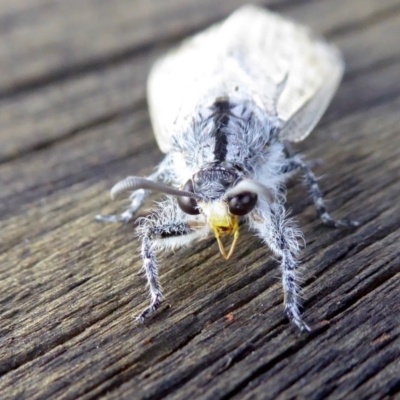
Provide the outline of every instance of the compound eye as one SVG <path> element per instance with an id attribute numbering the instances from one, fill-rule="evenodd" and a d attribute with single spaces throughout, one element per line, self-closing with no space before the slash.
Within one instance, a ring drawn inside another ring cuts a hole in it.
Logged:
<path id="1" fill-rule="evenodd" d="M 188 214 L 192 215 L 196 215 L 200 214 L 200 212 L 198 208 L 197 202 L 195 199 L 188 197 L 184 197 L 182 196 L 177 198 L 177 201 L 179 206 L 182 211 Z M 189 179 L 186 183 L 182 189 L 182 190 L 192 192 L 194 192 L 193 183 L 191 179 Z"/>
<path id="2" fill-rule="evenodd" d="M 242 216 L 247 214 L 253 210 L 257 202 L 258 197 L 256 194 L 249 192 L 245 192 L 228 199 L 228 204 L 229 212 L 234 215 L 238 216 Z"/>

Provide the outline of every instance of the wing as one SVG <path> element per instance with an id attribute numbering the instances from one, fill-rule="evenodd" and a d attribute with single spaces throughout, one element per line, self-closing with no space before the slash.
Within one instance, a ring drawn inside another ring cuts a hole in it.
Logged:
<path id="1" fill-rule="evenodd" d="M 157 140 L 162 151 L 169 152 L 172 147 L 172 138 L 189 131 L 191 125 L 196 118 L 207 118 L 214 100 L 221 97 L 228 97 L 232 102 L 243 103 L 248 102 L 263 113 L 269 118 L 278 118 L 281 124 L 281 138 L 292 141 L 298 141 L 304 139 L 314 127 L 327 107 L 340 81 L 343 71 L 343 62 L 337 49 L 312 33 L 307 28 L 261 8 L 254 6 L 245 6 L 236 11 L 227 19 L 188 39 L 157 62 L 152 69 L 148 83 L 148 98 L 153 126 Z"/>

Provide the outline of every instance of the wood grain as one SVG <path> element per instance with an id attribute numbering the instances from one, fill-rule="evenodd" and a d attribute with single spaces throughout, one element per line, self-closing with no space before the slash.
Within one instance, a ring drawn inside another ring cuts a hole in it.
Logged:
<path id="1" fill-rule="evenodd" d="M 160 254 L 161 280 L 168 300 L 144 328 L 133 319 L 148 301 L 134 225 L 99 225 L 94 222 L 95 214 L 122 211 L 127 202 L 110 203 L 108 192 L 113 183 L 130 174 L 145 175 L 162 159 L 151 132 L 145 97 L 146 74 L 156 58 L 177 41 L 221 18 L 245 2 L 238 0 L 196 2 L 188 0 L 139 1 L 117 0 L 113 2 L 86 0 L 72 1 L 23 0 L 0 3 L 0 118 L 0 286 L 0 399 L 229 399 L 400 399 L 400 283 L 400 79 L 400 0 L 272 0 L 259 2 L 318 29 L 343 50 L 347 65 L 344 81 L 327 113 L 311 137 L 297 147 L 307 158 L 324 160 L 315 170 L 333 216 L 357 218 L 362 224 L 356 230 L 336 230 L 323 227 L 300 180 L 295 178 L 289 185 L 288 205 L 305 235 L 307 246 L 301 254 L 305 319 L 316 329 L 309 335 L 299 335 L 285 318 L 277 263 L 251 232 L 244 231 L 234 258 L 226 262 L 220 256 L 214 239 L 210 238 L 174 253 Z"/>

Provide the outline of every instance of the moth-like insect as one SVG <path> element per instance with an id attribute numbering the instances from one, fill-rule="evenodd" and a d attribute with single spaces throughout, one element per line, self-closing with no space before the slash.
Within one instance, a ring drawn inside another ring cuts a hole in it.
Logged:
<path id="1" fill-rule="evenodd" d="M 112 199 L 124 191 L 135 190 L 130 196 L 131 206 L 121 215 L 97 216 L 97 220 L 105 222 L 129 221 L 143 204 L 150 190 L 168 194 L 149 217 L 143 219 L 138 229 L 142 240 L 141 253 L 150 291 L 151 303 L 137 318 L 142 321 L 159 307 L 163 297 L 158 275 L 157 250 L 176 248 L 213 233 L 218 243 L 221 254 L 226 259 L 231 258 L 239 237 L 239 222 L 245 220 L 280 260 L 285 308 L 288 318 L 302 330 L 310 330 L 300 315 L 298 300 L 299 287 L 296 272 L 302 234 L 288 217 L 285 208 L 285 182 L 296 170 L 303 173 L 318 213 L 324 223 L 334 226 L 357 224 L 348 220 L 334 221 L 326 210 L 316 178 L 307 163 L 289 150 L 288 143 L 303 140 L 313 129 L 328 106 L 341 79 L 344 65 L 338 50 L 303 26 L 256 6 L 246 6 L 239 9 L 225 20 L 188 39 L 157 62 L 152 69 L 148 83 L 148 99 L 152 123 L 159 147 L 166 155 L 154 173 L 147 178 L 129 177 L 116 184 L 111 191 Z M 227 234 L 234 237 L 228 251 L 220 239 Z"/>

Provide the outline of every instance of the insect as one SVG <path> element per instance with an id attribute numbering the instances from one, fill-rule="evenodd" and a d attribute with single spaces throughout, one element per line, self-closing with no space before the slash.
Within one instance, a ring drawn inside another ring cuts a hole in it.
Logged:
<path id="1" fill-rule="evenodd" d="M 157 62 L 152 69 L 148 83 L 148 99 L 152 123 L 159 147 L 166 155 L 153 174 L 146 178 L 129 177 L 116 184 L 111 191 L 112 199 L 126 191 L 134 190 L 130 196 L 131 206 L 120 215 L 96 216 L 99 222 L 129 222 L 143 204 L 150 191 L 158 191 L 167 195 L 150 216 L 142 220 L 138 229 L 142 242 L 141 252 L 151 297 L 150 305 L 137 317 L 141 322 L 159 307 L 163 297 L 158 274 L 156 251 L 177 248 L 213 233 L 218 243 L 221 254 L 226 260 L 231 257 L 239 238 L 239 223 L 245 221 L 279 258 L 284 294 L 284 304 L 288 318 L 301 330 L 311 330 L 300 316 L 298 297 L 297 261 L 302 235 L 288 216 L 285 207 L 285 181 L 297 170 L 303 174 L 318 213 L 324 223 L 335 227 L 358 224 L 347 220 L 334 220 L 327 211 L 315 176 L 307 163 L 290 151 L 288 143 L 301 141 L 311 132 L 328 106 L 341 79 L 344 67 L 342 59 L 337 49 L 302 26 L 257 6 L 246 6 L 239 9 L 225 20 L 188 39 Z M 220 237 L 233 235 L 231 247 L 226 249 Z"/>

